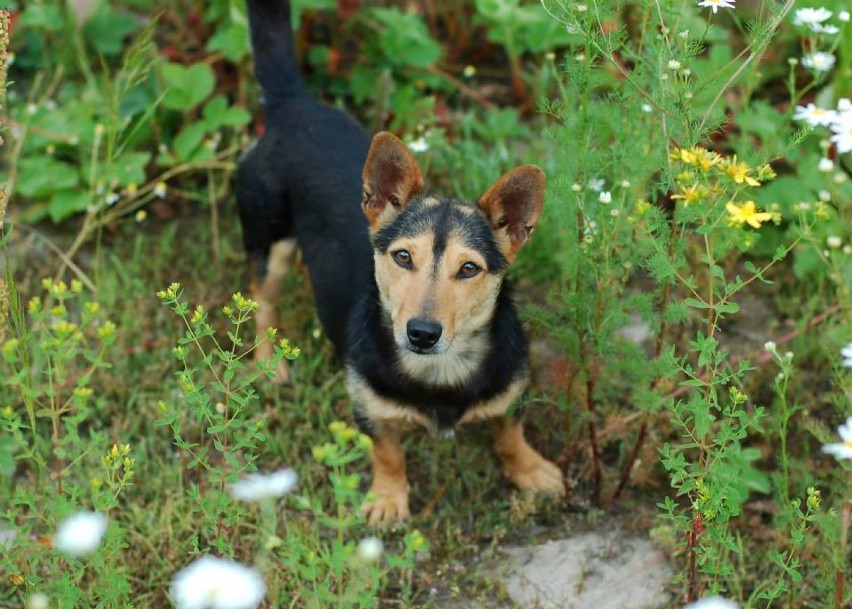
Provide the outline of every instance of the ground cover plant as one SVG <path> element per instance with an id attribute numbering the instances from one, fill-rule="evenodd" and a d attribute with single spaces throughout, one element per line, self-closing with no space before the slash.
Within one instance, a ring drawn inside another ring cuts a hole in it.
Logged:
<path id="1" fill-rule="evenodd" d="M 298 45 L 308 83 L 318 96 L 351 110 L 371 130 L 392 129 L 408 142 L 426 174 L 445 191 L 472 198 L 503 172 L 524 161 L 543 166 L 550 182 L 544 218 L 513 274 L 517 299 L 532 338 L 534 383 L 526 400 L 534 443 L 559 464 L 573 487 L 565 502 L 520 497 L 503 482 L 478 429 L 460 429 L 456 440 L 411 438 L 415 518 L 391 530 L 370 530 L 361 513 L 370 440 L 353 429 L 341 372 L 315 317 L 304 272 L 290 274 L 279 331 L 255 340 L 230 182 L 237 157 L 264 128 L 249 52 L 243 2 L 23 2 L 2 15 L 3 183 L 0 200 L 3 271 L 0 292 L 0 606 L 358 607 L 395 606 L 503 606 L 508 602 L 483 566 L 503 542 L 561 535 L 565 525 L 620 527 L 654 539 L 675 564 L 669 607 L 721 596 L 741 607 L 843 607 L 851 604 L 852 436 L 852 32 L 845 3 L 712 0 L 676 2 L 478 0 L 474 3 L 294 1 Z M 280 358 L 294 359 L 292 383 L 280 388 L 267 381 Z M 260 339 L 274 342 L 275 358 L 257 369 L 249 363 Z"/>

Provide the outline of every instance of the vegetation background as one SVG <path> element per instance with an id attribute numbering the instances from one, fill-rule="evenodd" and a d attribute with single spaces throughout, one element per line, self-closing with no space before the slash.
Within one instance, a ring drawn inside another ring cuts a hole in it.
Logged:
<path id="1" fill-rule="evenodd" d="M 167 606 L 173 574 L 197 556 L 213 554 L 253 564 L 264 574 L 268 607 L 440 606 L 457 597 L 472 606 L 506 601 L 483 563 L 503 542 L 541 540 L 602 522 L 653 537 L 677 565 L 670 606 L 720 593 L 745 607 L 845 607 L 851 600 L 849 539 L 852 486 L 848 457 L 852 435 L 840 437 L 836 458 L 819 448 L 838 443 L 837 429 L 852 413 L 852 330 L 852 157 L 852 35 L 844 1 L 623 1 L 419 0 L 405 3 L 311 0 L 292 2 L 302 72 L 315 95 L 356 115 L 369 130 L 391 129 L 409 142 L 435 189 L 475 199 L 499 174 L 524 161 L 540 164 L 550 176 L 546 215 L 512 274 L 533 344 L 534 385 L 528 400 L 528 425 L 534 444 L 561 466 L 573 488 L 564 503 L 518 495 L 502 480 L 481 429 L 461 429 L 454 440 L 413 436 L 408 443 L 416 518 L 380 535 L 387 551 L 377 563 L 358 559 L 358 542 L 370 533 L 359 511 L 368 444 L 342 421 L 351 421 L 340 368 L 317 323 L 303 271 L 288 276 L 275 358 L 296 359 L 291 385 L 276 388 L 248 363 L 255 344 L 243 260 L 230 183 L 238 156 L 263 129 L 263 113 L 251 66 L 243 1 L 32 0 L 11 5 L 2 29 L 4 183 L 0 203 L 4 277 L 0 286 L 0 606 L 16 607 L 46 593 L 51 607 Z M 102 545 L 88 557 L 71 557 L 54 547 L 57 523 L 81 509 L 105 513 L 109 523 Z M 230 497 L 229 486 L 249 471 L 297 470 L 300 487 L 283 500 L 247 504 Z"/>

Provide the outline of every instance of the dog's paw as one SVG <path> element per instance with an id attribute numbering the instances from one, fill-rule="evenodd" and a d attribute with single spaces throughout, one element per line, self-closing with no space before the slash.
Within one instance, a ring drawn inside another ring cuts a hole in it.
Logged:
<path id="1" fill-rule="evenodd" d="M 375 485 L 369 493 L 375 497 L 361 506 L 366 516 L 370 525 L 375 526 L 391 522 L 404 520 L 410 517 L 408 492 L 400 488 L 394 488 L 382 487 L 377 489 Z"/>
<path id="2" fill-rule="evenodd" d="M 537 453 L 532 454 L 521 463 L 511 469 L 507 469 L 506 474 L 518 488 L 525 492 L 544 493 L 554 495 L 563 495 L 565 491 L 565 485 L 562 473 L 558 466 Z"/>

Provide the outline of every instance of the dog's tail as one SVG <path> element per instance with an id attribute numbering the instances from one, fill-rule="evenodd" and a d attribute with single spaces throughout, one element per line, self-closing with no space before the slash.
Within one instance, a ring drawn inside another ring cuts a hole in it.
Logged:
<path id="1" fill-rule="evenodd" d="M 289 0 L 247 0 L 251 40 L 255 65 L 255 75 L 264 92 L 267 104 L 273 104 L 280 99 L 290 97 L 303 91 L 304 86 L 296 59 L 293 32 L 291 24 L 291 10 Z"/>

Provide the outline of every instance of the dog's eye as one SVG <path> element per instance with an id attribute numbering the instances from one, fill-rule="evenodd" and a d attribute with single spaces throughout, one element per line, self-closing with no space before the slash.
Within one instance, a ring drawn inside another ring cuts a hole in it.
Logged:
<path id="1" fill-rule="evenodd" d="M 467 261 L 460 268 L 456 276 L 461 279 L 466 279 L 471 278 L 479 274 L 483 270 L 477 264 L 471 261 Z"/>
<path id="2" fill-rule="evenodd" d="M 410 253 L 406 250 L 402 249 L 393 252 L 391 254 L 394 261 L 401 267 L 407 269 L 412 269 L 412 262 Z"/>

